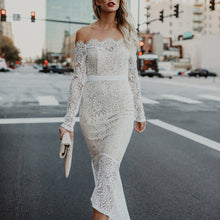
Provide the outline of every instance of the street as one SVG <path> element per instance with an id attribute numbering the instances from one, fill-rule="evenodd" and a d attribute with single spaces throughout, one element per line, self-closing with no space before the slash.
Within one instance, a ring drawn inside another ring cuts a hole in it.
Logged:
<path id="1" fill-rule="evenodd" d="M 140 134 L 134 130 L 120 168 L 120 172 L 125 193 L 128 209 L 132 220 L 216 220 L 220 219 L 220 129 L 220 77 L 192 78 L 177 76 L 172 79 L 140 77 L 142 95 L 147 121 L 146 130 Z M 94 186 L 90 157 L 83 135 L 80 128 L 78 114 L 76 124 L 74 128 L 74 147 L 72 165 L 69 178 L 65 179 L 63 167 L 63 162 L 59 157 L 59 127 L 66 113 L 69 87 L 71 75 L 53 74 L 40 73 L 30 65 L 26 65 L 7 73 L 0 72 L 0 138 L 1 142 L 0 169 L 0 219 L 9 220 L 9 219 L 48 220 L 74 219 L 79 220 L 92 220 L 92 210 L 90 199 Z"/>

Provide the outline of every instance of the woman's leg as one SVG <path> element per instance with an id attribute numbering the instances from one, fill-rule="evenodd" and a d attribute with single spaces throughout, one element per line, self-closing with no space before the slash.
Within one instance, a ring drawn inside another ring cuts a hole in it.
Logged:
<path id="1" fill-rule="evenodd" d="M 97 210 L 93 208 L 93 220 L 109 220 L 109 217 L 106 215 L 105 215 Z"/>

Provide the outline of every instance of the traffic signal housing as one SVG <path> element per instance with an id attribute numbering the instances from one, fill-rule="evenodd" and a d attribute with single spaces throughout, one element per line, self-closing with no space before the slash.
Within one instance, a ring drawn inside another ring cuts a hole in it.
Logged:
<path id="1" fill-rule="evenodd" d="M 1 9 L 1 21 L 4 22 L 6 21 L 6 10 L 5 9 Z"/>
<path id="2" fill-rule="evenodd" d="M 209 9 L 210 7 L 211 11 L 215 10 L 215 0 L 210 0 L 210 4 Z"/>
<path id="3" fill-rule="evenodd" d="M 144 54 L 145 52 L 144 48 L 143 50 L 144 42 L 142 39 L 139 43 L 140 48 L 139 55 L 140 56 Z"/>
<path id="4" fill-rule="evenodd" d="M 176 4 L 174 7 L 174 15 L 177 19 L 179 16 L 179 4 Z"/>
<path id="5" fill-rule="evenodd" d="M 31 14 L 31 22 L 35 22 L 35 11 L 32 11 Z"/>
<path id="6" fill-rule="evenodd" d="M 159 19 L 162 23 L 164 19 L 164 10 L 161 10 L 160 13 L 160 17 Z"/>

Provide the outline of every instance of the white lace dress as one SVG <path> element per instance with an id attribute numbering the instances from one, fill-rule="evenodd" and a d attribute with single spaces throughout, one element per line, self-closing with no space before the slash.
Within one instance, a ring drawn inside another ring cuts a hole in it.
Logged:
<path id="1" fill-rule="evenodd" d="M 69 102 L 64 122 L 61 126 L 72 132 L 75 122 L 75 117 L 79 110 L 80 125 L 91 156 L 91 163 L 94 177 L 95 187 L 91 197 L 92 207 L 109 216 L 109 220 L 129 220 L 130 218 L 127 207 L 122 184 L 119 171 L 119 167 L 129 142 L 134 126 L 134 120 L 141 122 L 146 121 L 145 115 L 141 98 L 140 84 L 137 71 L 136 58 L 132 58 L 129 54 L 129 51 L 123 38 L 117 41 L 111 38 L 108 38 L 102 41 L 95 39 L 91 39 L 85 43 L 81 41 L 76 42 L 75 53 L 75 69 L 70 86 L 69 97 Z"/>

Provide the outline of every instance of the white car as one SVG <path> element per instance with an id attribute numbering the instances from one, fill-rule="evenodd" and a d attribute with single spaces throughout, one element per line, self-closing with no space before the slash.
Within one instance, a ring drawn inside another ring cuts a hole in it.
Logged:
<path id="1" fill-rule="evenodd" d="M 177 76 L 178 75 L 178 71 L 166 69 L 166 68 L 161 67 L 160 69 L 159 67 L 159 73 L 160 77 L 164 77 L 162 78 L 166 77 L 171 78 L 174 76 Z"/>
<path id="2" fill-rule="evenodd" d="M 3 72 L 8 71 L 9 71 L 9 68 L 8 68 L 4 58 L 0 58 L 0 71 L 5 71 Z"/>

